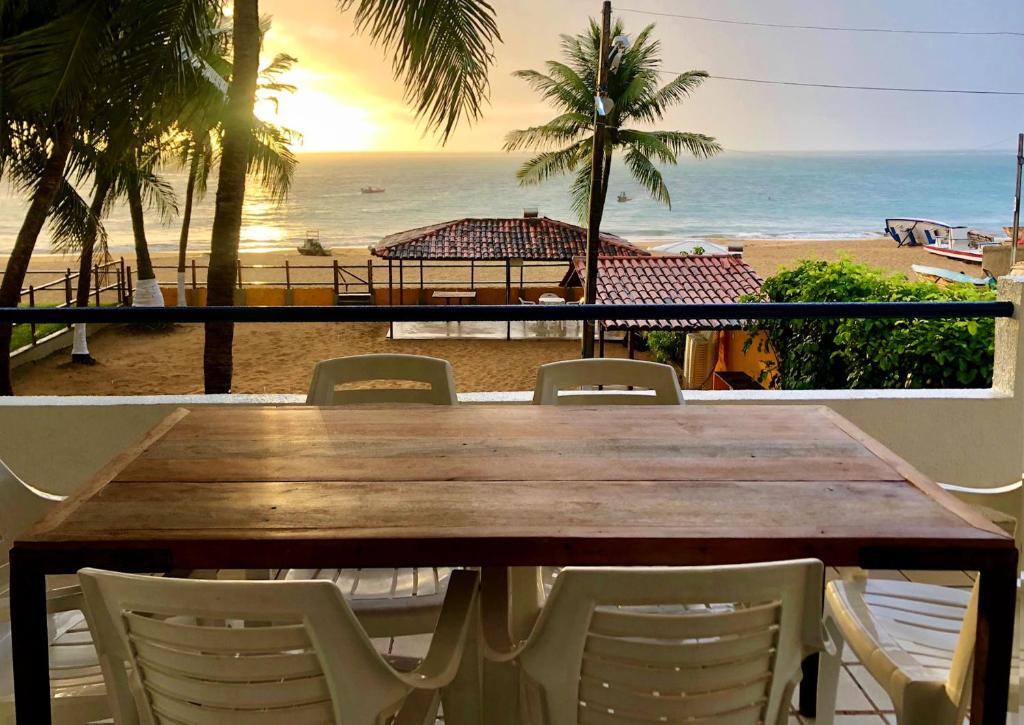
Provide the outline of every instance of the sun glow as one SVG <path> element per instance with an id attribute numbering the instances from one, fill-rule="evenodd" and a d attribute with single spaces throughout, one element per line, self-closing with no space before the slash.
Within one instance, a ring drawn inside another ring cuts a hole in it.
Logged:
<path id="1" fill-rule="evenodd" d="M 296 149 L 308 152 L 325 151 L 366 151 L 374 149 L 381 132 L 381 125 L 374 117 L 373 112 L 359 106 L 346 103 L 332 94 L 301 85 L 294 79 L 288 79 L 298 87 L 294 94 L 281 96 L 277 105 L 266 99 L 258 101 L 255 110 L 257 117 L 295 130 L 303 136 Z"/>

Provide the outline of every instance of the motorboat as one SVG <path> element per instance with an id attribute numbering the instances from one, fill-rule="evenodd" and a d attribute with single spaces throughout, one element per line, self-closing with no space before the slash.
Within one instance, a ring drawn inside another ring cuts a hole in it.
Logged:
<path id="1" fill-rule="evenodd" d="M 371 194 L 384 193 L 385 191 L 384 187 L 371 186 L 361 187 L 361 194 Z"/>
<path id="2" fill-rule="evenodd" d="M 331 250 L 324 248 L 321 243 L 319 237 L 319 230 L 308 230 L 303 244 L 296 248 L 301 255 L 308 256 L 331 256 Z"/>
<path id="3" fill-rule="evenodd" d="M 624 192 L 620 192 L 617 197 L 617 202 L 622 203 L 632 201 L 632 197 L 630 197 Z"/>
<path id="4" fill-rule="evenodd" d="M 971 263 L 982 263 L 984 246 L 1002 243 L 991 235 L 963 226 L 956 226 L 929 219 L 903 218 L 888 218 L 886 222 L 885 232 L 897 242 L 898 246 L 921 246 L 927 251 L 936 255 Z"/>

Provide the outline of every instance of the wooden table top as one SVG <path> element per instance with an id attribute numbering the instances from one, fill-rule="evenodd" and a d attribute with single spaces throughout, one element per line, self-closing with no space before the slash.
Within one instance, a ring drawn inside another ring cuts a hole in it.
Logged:
<path id="1" fill-rule="evenodd" d="M 831 564 L 851 564 L 897 551 L 946 557 L 950 568 L 971 568 L 955 557 L 1011 549 L 1013 540 L 841 417 L 824 408 L 769 406 L 617 406 L 596 408 L 516 405 L 461 407 L 208 407 L 176 411 L 16 543 L 16 549 L 55 563 L 57 552 L 145 550 L 164 551 L 175 567 L 234 566 L 364 566 L 562 564 L 701 564 L 815 556 Z"/>

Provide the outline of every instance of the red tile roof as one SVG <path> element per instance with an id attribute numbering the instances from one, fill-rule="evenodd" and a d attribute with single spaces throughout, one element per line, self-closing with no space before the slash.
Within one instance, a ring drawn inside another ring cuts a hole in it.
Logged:
<path id="1" fill-rule="evenodd" d="M 738 257 L 723 255 L 666 255 L 645 257 L 601 256 L 598 261 L 597 303 L 601 304 L 732 303 L 742 295 L 759 292 L 762 281 L 751 267 Z M 722 320 L 609 320 L 606 329 L 666 330 L 734 329 L 741 326 L 738 321 Z M 577 284 L 585 272 L 585 259 L 577 256 L 574 260 L 575 271 L 565 281 Z"/>
<path id="2" fill-rule="evenodd" d="M 467 218 L 398 233 L 386 237 L 371 250 L 374 255 L 385 259 L 468 260 L 493 260 L 520 259 L 538 261 L 571 260 L 574 256 L 586 254 L 586 229 L 545 217 L 534 218 Z M 648 252 L 615 235 L 604 233 L 601 237 L 601 253 L 623 256 L 649 256 Z"/>

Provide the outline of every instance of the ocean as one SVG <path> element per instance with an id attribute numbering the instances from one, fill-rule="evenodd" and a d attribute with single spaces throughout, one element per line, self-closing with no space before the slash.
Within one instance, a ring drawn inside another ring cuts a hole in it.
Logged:
<path id="1" fill-rule="evenodd" d="M 729 153 L 707 161 L 688 161 L 662 170 L 673 199 L 671 211 L 653 202 L 630 178 L 620 160 L 613 168 L 603 229 L 633 240 L 674 240 L 697 237 L 845 239 L 880 235 L 886 216 L 923 217 L 994 231 L 1011 223 L 1015 161 L 1013 152 Z M 255 184 L 250 184 L 243 222 L 241 249 L 253 251 L 292 248 L 311 230 L 318 230 L 324 246 L 366 246 L 394 232 L 463 217 L 519 216 L 526 207 L 553 218 L 574 221 L 568 200 L 569 179 L 556 179 L 540 186 L 520 187 L 514 173 L 526 156 L 514 154 L 302 154 L 290 196 L 277 206 Z M 10 250 L 21 222 L 26 202 L 7 188 L 0 188 L 0 253 Z M 208 252 L 216 183 L 212 178 L 209 192 L 194 210 L 190 250 Z M 131 252 L 131 227 L 126 208 L 117 208 L 106 223 L 112 252 Z M 176 251 L 179 231 L 177 219 L 164 226 L 153 212 L 147 229 L 152 251 Z M 182 173 L 166 173 L 180 194 L 185 186 Z M 373 185 L 387 189 L 381 194 L 361 194 L 361 187 Z M 621 191 L 634 199 L 625 203 L 615 201 Z M 38 251 L 47 251 L 49 242 L 45 234 Z"/>

